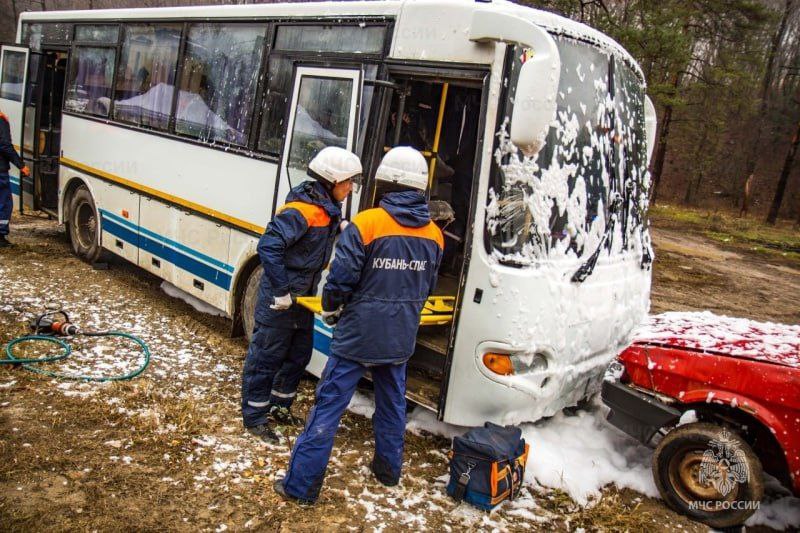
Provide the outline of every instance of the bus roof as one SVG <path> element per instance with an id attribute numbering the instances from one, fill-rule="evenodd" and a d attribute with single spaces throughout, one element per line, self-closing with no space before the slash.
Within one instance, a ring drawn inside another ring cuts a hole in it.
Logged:
<path id="1" fill-rule="evenodd" d="M 554 13 L 523 6 L 504 0 L 496 0 L 487 3 L 468 0 L 379 0 L 368 1 L 279 3 L 147 8 L 27 12 L 21 13 L 20 22 L 47 21 L 87 21 L 152 19 L 238 19 L 310 17 L 390 17 L 398 20 L 390 56 L 406 59 L 423 59 L 491 63 L 494 57 L 475 43 L 470 43 L 467 36 L 472 15 L 478 9 L 506 12 L 538 24 L 552 33 L 587 41 L 625 60 L 644 81 L 643 73 L 634 58 L 613 39 L 593 28 Z"/>

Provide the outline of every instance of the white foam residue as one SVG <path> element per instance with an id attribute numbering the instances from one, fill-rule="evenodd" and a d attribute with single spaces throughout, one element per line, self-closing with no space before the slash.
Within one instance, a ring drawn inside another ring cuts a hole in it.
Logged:
<path id="1" fill-rule="evenodd" d="M 215 316 L 219 316 L 228 317 L 227 313 L 220 310 L 186 292 L 167 281 L 163 281 L 160 286 L 163 291 L 171 297 L 180 299 L 188 304 L 197 311 Z"/>
<path id="2" fill-rule="evenodd" d="M 655 342 L 702 351 L 721 353 L 734 357 L 766 361 L 800 369 L 800 325 L 790 325 L 756 321 L 748 319 L 723 316 L 707 312 L 669 312 L 651 317 L 636 330 L 634 339 L 638 342 Z"/>

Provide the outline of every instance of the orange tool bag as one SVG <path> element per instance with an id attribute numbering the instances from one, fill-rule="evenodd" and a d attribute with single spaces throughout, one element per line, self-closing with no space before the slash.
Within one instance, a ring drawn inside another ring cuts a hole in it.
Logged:
<path id="1" fill-rule="evenodd" d="M 450 462 L 450 480 L 447 487 L 447 493 L 458 501 L 465 501 L 481 509 L 490 510 L 506 499 L 512 500 L 516 497 L 523 482 L 529 447 L 521 436 L 521 429 L 513 426 L 504 427 L 487 422 L 482 428 L 474 428 L 462 436 L 454 438 Z"/>

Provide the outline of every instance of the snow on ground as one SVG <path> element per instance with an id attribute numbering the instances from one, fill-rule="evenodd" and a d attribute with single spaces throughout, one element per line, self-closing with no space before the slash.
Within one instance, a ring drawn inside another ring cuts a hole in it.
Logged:
<path id="1" fill-rule="evenodd" d="M 147 376 L 158 381 L 159 391 L 166 401 L 236 402 L 236 398 L 219 397 L 219 384 L 239 381 L 240 367 L 222 362 L 238 360 L 235 356 L 221 358 L 195 337 L 180 320 L 149 312 L 145 294 L 107 302 L 96 296 L 104 291 L 88 282 L 88 290 L 72 291 L 55 281 L 37 280 L 37 286 L 19 280 L 9 283 L 0 268 L 0 311 L 17 323 L 27 322 L 53 301 L 65 303 L 74 322 L 93 329 L 119 329 L 136 334 L 149 344 L 153 356 Z M 533 489 L 560 488 L 581 505 L 590 505 L 606 484 L 629 488 L 650 496 L 658 496 L 649 470 L 650 451 L 605 423 L 605 408 L 597 401 L 588 409 L 521 426 L 531 449 L 525 478 Z M 226 421 L 221 433 L 193 438 L 191 453 L 182 459 L 188 464 L 199 464 L 193 479 L 199 489 L 209 482 L 240 484 L 265 482 L 281 475 L 290 455 L 286 443 L 279 446 L 255 445 L 244 435 L 236 420 Z M 413 498 L 422 498 L 419 488 L 430 484 L 408 473 L 401 484 L 387 493 L 376 494 L 352 490 L 353 472 L 336 466 L 353 450 L 335 448 L 329 478 L 344 477 L 352 484 L 340 491 L 352 507 L 366 509 L 372 525 L 424 527 L 427 521 Z M 138 366 L 140 356 L 135 348 L 107 348 L 105 344 L 92 341 L 84 345 L 77 342 L 75 355 L 59 370 L 103 374 L 127 372 Z M 548 512 L 539 508 L 530 492 L 500 506 L 503 512 L 483 513 L 462 503 L 449 514 L 455 521 L 472 528 L 504 529 L 514 517 L 537 522 L 548 522 Z M 176 429 L 159 421 L 159 413 L 146 409 L 127 409 L 117 397 L 99 393 L 110 390 L 106 385 L 54 381 L 54 386 L 65 395 L 86 397 L 91 401 L 101 401 L 133 418 L 152 419 L 159 432 L 170 434 Z M 800 523 L 800 499 L 784 495 L 764 503 L 750 523 L 789 528 Z M 423 431 L 451 438 L 467 429 L 442 423 L 426 409 L 416 408 L 407 419 L 407 430 L 416 433 Z M 433 511 L 453 508 L 445 492 L 447 476 L 441 476 L 425 495 L 427 507 Z M 375 411 L 371 397 L 358 392 L 349 406 L 352 412 L 368 417 Z M 129 464 L 132 460 L 126 453 L 130 443 L 108 442 L 109 460 Z M 368 458 L 358 457 L 356 477 L 369 484 Z M 425 453 L 444 461 L 446 449 L 431 449 Z M 47 299 L 28 295 L 47 294 Z M 161 482 L 174 484 L 167 476 Z M 412 459 L 423 463 L 424 456 Z M 13 380 L 0 386 L 11 387 Z"/>
<path id="2" fill-rule="evenodd" d="M 580 505 L 591 505 L 605 486 L 613 484 L 620 488 L 629 488 L 651 497 L 660 498 L 651 474 L 652 451 L 610 425 L 605 420 L 607 410 L 597 398 L 588 410 L 578 411 L 573 415 L 562 413 L 534 424 L 522 424 L 523 436 L 530 447 L 525 479 L 535 489 L 557 488 L 565 492 Z M 764 525 L 777 529 L 789 529 L 800 525 L 800 498 L 793 497 L 773 479 L 768 487 L 775 496 L 765 498 L 759 510 L 748 522 L 749 526 Z M 416 408 L 408 417 L 406 429 L 415 433 L 423 431 L 449 438 L 465 433 L 469 429 L 440 422 L 433 413 L 423 408 Z M 545 520 L 532 499 L 523 498 L 506 504 L 511 510 L 509 514 L 537 520 Z M 357 393 L 348 409 L 365 416 L 371 416 L 374 411 L 372 399 L 365 394 Z"/>
<path id="3" fill-rule="evenodd" d="M 612 483 L 621 488 L 629 488 L 653 497 L 659 496 L 650 472 L 651 451 L 609 425 L 605 420 L 606 410 L 597 399 L 589 411 L 578 411 L 573 416 L 561 413 L 553 417 L 536 423 L 522 425 L 523 436 L 530 447 L 529 457 L 526 469 L 526 481 L 536 487 L 558 488 L 569 494 L 572 499 L 584 506 L 599 495 L 603 487 Z M 465 433 L 468 428 L 451 425 L 438 421 L 433 413 L 423 408 L 416 408 L 409 416 L 406 430 L 413 432 L 425 431 L 448 438 Z M 374 405 L 369 397 L 364 394 L 357 393 L 349 407 L 351 411 L 368 416 L 374 412 Z"/>
<path id="4" fill-rule="evenodd" d="M 765 473 L 765 489 L 767 494 L 756 513 L 745 524 L 751 527 L 758 525 L 767 526 L 779 530 L 797 530 L 800 525 L 800 498 L 793 497 L 786 488 L 782 486 L 778 480 Z"/>

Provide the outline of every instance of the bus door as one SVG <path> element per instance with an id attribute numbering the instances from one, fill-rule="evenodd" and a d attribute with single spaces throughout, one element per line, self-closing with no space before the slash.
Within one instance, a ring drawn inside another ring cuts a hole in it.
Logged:
<path id="1" fill-rule="evenodd" d="M 31 171 L 33 190 L 33 208 L 41 210 L 57 217 L 58 205 L 58 182 L 62 109 L 67 63 L 67 50 L 46 49 L 40 52 L 31 51 L 30 56 L 25 107 L 25 122 L 23 140 L 23 156 Z"/>
<path id="2" fill-rule="evenodd" d="M 453 360 L 452 344 L 457 332 L 452 317 L 458 314 L 464 282 L 468 271 L 466 258 L 472 241 L 471 227 L 474 214 L 474 185 L 479 174 L 476 165 L 480 160 L 483 105 L 488 75 L 482 70 L 452 70 L 444 73 L 443 69 L 409 65 L 391 65 L 390 75 L 395 88 L 384 121 L 381 155 L 396 146 L 410 146 L 421 152 L 428 164 L 428 202 L 431 218 L 443 231 L 445 246 L 433 299 L 427 307 L 428 317 L 423 316 L 423 323 L 417 334 L 415 351 L 408 363 L 406 395 L 409 399 L 435 412 L 442 412 L 447 394 L 447 376 Z M 381 195 L 379 183 L 372 183 L 367 193 L 372 205 Z M 436 314 L 450 312 L 450 320 L 426 320 Z"/>
<path id="3" fill-rule="evenodd" d="M 12 141 L 15 150 L 21 152 L 23 135 L 24 113 L 24 105 L 23 98 L 25 91 L 29 53 L 28 47 L 13 45 L 1 45 L 0 50 L 0 109 L 7 117 L 10 125 Z M 20 211 L 23 205 L 33 209 L 33 183 L 32 178 L 21 178 L 19 171 L 12 166 L 10 170 L 12 193 L 20 195 L 22 201 Z"/>
<path id="4" fill-rule="evenodd" d="M 353 151 L 357 135 L 358 109 L 363 80 L 362 70 L 355 68 L 325 68 L 298 65 L 295 69 L 292 95 L 278 179 L 277 206 L 282 205 L 290 189 L 308 179 L 306 171 L 309 161 L 324 147 L 335 146 Z M 343 216 L 347 218 L 358 208 L 361 193 L 353 192 L 345 203 Z"/>

